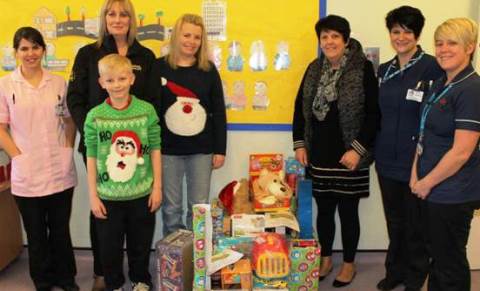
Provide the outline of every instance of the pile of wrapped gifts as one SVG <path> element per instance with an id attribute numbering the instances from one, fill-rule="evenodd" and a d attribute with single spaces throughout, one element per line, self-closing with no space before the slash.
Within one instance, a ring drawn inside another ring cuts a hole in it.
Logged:
<path id="1" fill-rule="evenodd" d="M 312 186 L 310 180 L 304 179 L 305 169 L 291 157 L 284 161 L 282 154 L 250 154 L 249 169 L 249 178 L 231 182 L 222 189 L 219 194 L 210 204 L 198 204 L 193 206 L 193 233 L 185 230 L 177 231 L 157 243 L 158 290 L 266 290 L 317 290 L 320 261 L 320 246 L 313 236 L 312 217 Z"/>

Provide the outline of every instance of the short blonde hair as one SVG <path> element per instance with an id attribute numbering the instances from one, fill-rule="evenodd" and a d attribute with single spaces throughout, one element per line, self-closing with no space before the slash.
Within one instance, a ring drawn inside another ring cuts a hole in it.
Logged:
<path id="1" fill-rule="evenodd" d="M 201 44 L 195 56 L 197 60 L 198 68 L 204 71 L 208 71 L 210 69 L 211 65 L 208 59 L 208 50 L 207 35 L 202 17 L 198 15 L 192 14 L 185 14 L 178 18 L 172 31 L 170 42 L 170 50 L 168 55 L 167 60 L 170 66 L 175 69 L 177 68 L 177 63 L 179 56 L 179 52 L 180 48 L 178 42 L 183 24 L 187 23 L 199 26 L 202 30 Z"/>
<path id="2" fill-rule="evenodd" d="M 478 26 L 476 22 L 468 18 L 453 18 L 447 20 L 437 27 L 434 34 L 434 41 L 443 40 L 452 40 L 459 43 L 465 47 L 468 45 L 476 46 L 478 35 Z"/>
<path id="3" fill-rule="evenodd" d="M 128 14 L 130 19 L 129 28 L 127 35 L 127 42 L 130 47 L 132 45 L 137 35 L 137 22 L 134 7 L 130 0 L 106 0 L 102 6 L 100 13 L 99 38 L 98 36 L 97 46 L 101 47 L 106 38 L 109 34 L 107 28 L 106 20 L 106 16 L 115 2 L 118 2 Z"/>
<path id="4" fill-rule="evenodd" d="M 98 65 L 99 75 L 102 76 L 109 73 L 116 72 L 128 71 L 129 73 L 133 73 L 131 61 L 126 57 L 122 56 L 118 54 L 109 54 L 99 60 Z"/>

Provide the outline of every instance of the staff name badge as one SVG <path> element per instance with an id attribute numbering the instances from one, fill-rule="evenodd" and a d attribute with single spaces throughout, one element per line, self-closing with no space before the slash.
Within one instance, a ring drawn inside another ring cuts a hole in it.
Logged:
<path id="1" fill-rule="evenodd" d="M 406 97 L 406 100 L 410 100 L 418 102 L 422 102 L 423 97 L 424 93 L 423 91 L 411 89 L 408 89 Z"/>
<path id="2" fill-rule="evenodd" d="M 65 115 L 65 106 L 64 104 L 59 102 L 55 106 L 55 113 L 57 117 L 64 117 Z"/>

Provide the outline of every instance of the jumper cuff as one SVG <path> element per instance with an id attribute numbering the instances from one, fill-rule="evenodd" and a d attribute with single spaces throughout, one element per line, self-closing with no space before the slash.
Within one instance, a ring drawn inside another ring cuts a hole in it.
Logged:
<path id="1" fill-rule="evenodd" d="M 360 156 L 364 156 L 367 152 L 367 150 L 356 140 L 354 140 L 351 144 L 353 150 L 355 150 Z"/>
<path id="2" fill-rule="evenodd" d="M 305 147 L 305 143 L 304 140 L 298 140 L 293 142 L 293 146 L 294 150 L 298 149 L 299 148 L 303 148 Z"/>

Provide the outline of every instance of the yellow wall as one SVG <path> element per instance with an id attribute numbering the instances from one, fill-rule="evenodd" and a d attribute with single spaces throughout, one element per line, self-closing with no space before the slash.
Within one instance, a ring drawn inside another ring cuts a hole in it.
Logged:
<path id="1" fill-rule="evenodd" d="M 245 81 L 245 94 L 247 98 L 247 105 L 243 111 L 227 110 L 228 123 L 289 123 L 293 115 L 293 105 L 298 85 L 305 67 L 316 56 L 316 47 L 310 44 L 315 43 L 315 33 L 311 28 L 318 16 L 319 0 L 303 0 L 302 5 L 298 5 L 298 1 L 290 0 L 262 0 L 261 3 L 255 0 L 244 0 L 240 1 L 226 1 L 226 14 L 227 40 L 215 42 L 222 50 L 222 63 L 220 67 L 220 73 L 227 86 L 227 94 L 231 95 L 234 81 Z M 16 29 L 21 26 L 35 26 L 35 18 L 39 16 L 48 17 L 53 16 L 56 21 L 52 25 L 55 29 L 55 23 L 61 23 L 67 20 L 66 10 L 70 10 L 70 20 L 80 20 L 83 14 L 86 19 L 97 18 L 102 1 L 86 0 L 63 1 L 47 0 L 33 4 L 23 0 L 0 1 L 0 11 L 12 11 L 0 17 L 0 27 L 4 28 L 0 37 L 0 47 L 12 46 L 12 37 Z M 146 17 L 143 21 L 144 25 L 157 23 L 156 11 L 162 10 L 164 15 L 161 19 L 162 26 L 172 27 L 179 15 L 187 12 L 201 14 L 203 0 L 188 0 L 140 1 L 133 1 L 137 15 L 142 14 Z M 68 78 L 77 49 L 93 40 L 85 37 L 73 36 L 62 36 L 46 41 L 55 45 L 55 58 L 69 61 L 68 66 L 60 74 Z M 257 40 L 263 41 L 267 58 L 267 67 L 265 71 L 253 72 L 248 66 L 251 43 Z M 229 72 L 226 65 L 229 52 L 228 46 L 233 39 L 240 42 L 244 61 L 243 72 Z M 277 52 L 277 44 L 281 41 L 287 41 L 292 62 L 290 69 L 279 71 L 273 69 L 273 59 Z M 263 82 L 267 84 L 267 95 L 270 101 L 266 110 L 252 110 L 252 101 L 255 91 L 255 82 Z M 152 49 L 158 57 L 161 49 L 166 41 L 148 40 L 141 43 Z M 0 70 L 0 75 L 7 73 Z M 1 54 L 6 54 L 5 49 Z"/>

